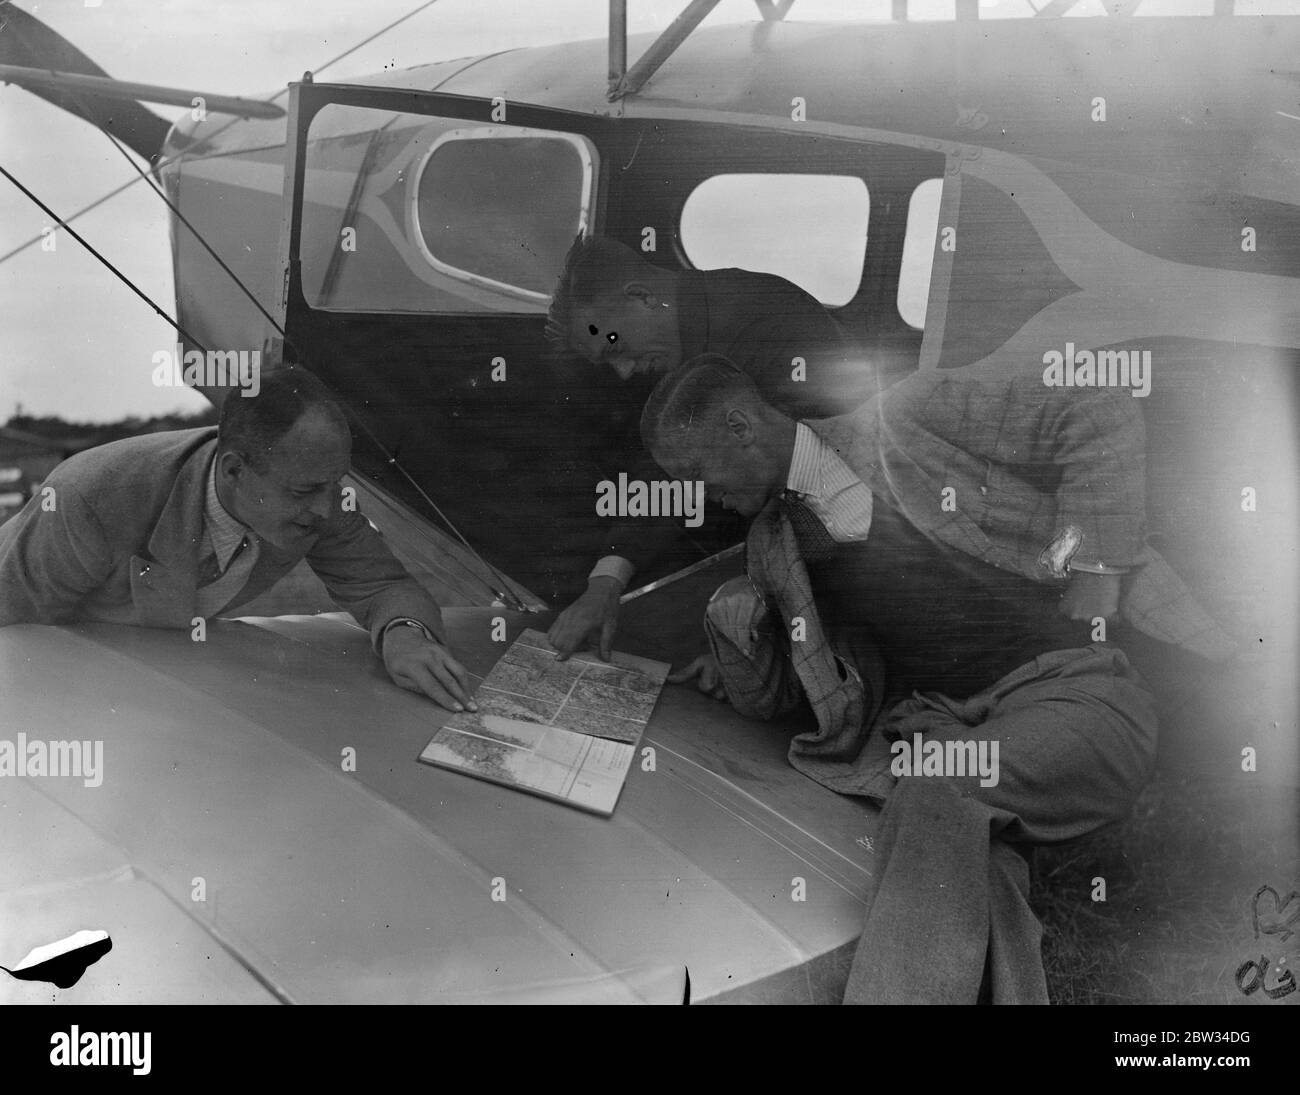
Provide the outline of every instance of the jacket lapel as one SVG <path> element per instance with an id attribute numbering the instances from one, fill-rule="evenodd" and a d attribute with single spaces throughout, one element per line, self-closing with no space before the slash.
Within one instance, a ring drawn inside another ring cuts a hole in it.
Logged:
<path id="1" fill-rule="evenodd" d="M 303 558 L 305 553 L 291 554 L 284 552 L 267 541 L 261 540 L 258 558 L 245 584 L 226 604 L 220 611 L 224 612 L 251 601 L 271 587 L 289 572 Z"/>
<path id="2" fill-rule="evenodd" d="M 203 506 L 208 469 L 216 448 L 216 437 L 196 450 L 182 465 L 150 537 L 147 558 L 134 556 L 131 561 L 131 586 L 138 622 L 144 626 L 188 626 L 197 612 L 197 575 L 204 537 Z"/>
<path id="3" fill-rule="evenodd" d="M 994 550 L 988 535 L 960 509 L 950 512 L 943 509 L 943 487 L 957 487 L 959 500 L 965 483 L 945 483 L 933 473 L 945 465 L 941 455 L 946 441 L 908 429 L 909 422 L 886 422 L 887 408 L 880 397 L 845 415 L 813 421 L 809 424 L 875 493 L 904 515 L 914 526 L 948 545 L 980 559 L 987 559 Z"/>

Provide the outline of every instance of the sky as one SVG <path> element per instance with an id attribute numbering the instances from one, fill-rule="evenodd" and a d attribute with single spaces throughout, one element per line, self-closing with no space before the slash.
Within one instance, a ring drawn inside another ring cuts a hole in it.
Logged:
<path id="1" fill-rule="evenodd" d="M 155 352 L 175 345 L 174 331 L 62 232 L 53 253 L 32 245 L 0 266 L 0 423 L 14 413 L 56 414 L 79 422 L 202 409 L 206 402 L 194 392 L 152 386 L 147 366 Z M 216 93 L 266 97 L 419 5 L 417 0 L 20 0 L 17 5 L 47 22 L 117 78 Z M 330 80 L 344 80 L 393 68 L 517 47 L 605 37 L 608 19 L 604 0 L 441 0 L 329 70 Z M 0 162 L 56 212 L 65 217 L 136 175 L 118 151 L 94 128 L 14 86 L 0 86 Z M 165 310 L 175 310 L 166 208 L 145 184 L 140 182 L 73 223 L 77 229 Z M 0 177 L 0 256 L 38 235 L 50 219 Z M 790 17 L 802 20 L 888 18 L 889 0 L 797 0 Z M 630 0 L 629 32 L 660 30 L 685 6 L 685 0 Z M 754 20 L 753 0 L 722 0 L 705 24 Z M 1154 13 L 1207 14 L 1212 0 L 1146 0 Z M 912 18 L 952 18 L 954 0 L 911 0 Z M 982 4 L 984 17 L 1030 15 L 1030 0 L 993 0 Z M 1077 15 L 1100 15 L 1101 0 L 1083 0 Z M 1276 10 L 1278 0 L 1239 0 L 1239 6 Z M 150 105 L 161 116 L 174 120 L 181 109 Z"/>

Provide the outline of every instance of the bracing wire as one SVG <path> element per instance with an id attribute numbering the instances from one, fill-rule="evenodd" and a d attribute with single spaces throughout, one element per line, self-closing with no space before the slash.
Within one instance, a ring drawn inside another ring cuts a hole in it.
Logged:
<path id="1" fill-rule="evenodd" d="M 397 26 L 435 4 L 439 0 L 428 0 L 381 29 L 311 71 L 315 76 L 331 67 Z M 75 212 L 65 221 L 58 221 L 56 227 L 64 227 L 140 181 L 138 177 L 131 179 Z M 38 234 L 0 257 L 0 264 L 44 239 L 44 234 Z M 213 139 L 238 122 L 239 118 L 232 118 L 207 135 L 206 140 Z M 287 93 L 287 87 L 275 93 L 263 102 L 273 103 Z M 158 170 L 174 161 L 176 157 L 168 157 L 155 164 L 153 170 Z"/>
<path id="2" fill-rule="evenodd" d="M 135 162 L 112 134 L 105 134 L 137 173 L 137 177 L 101 197 L 66 220 L 61 218 L 7 170 L 0 166 L 0 173 L 78 242 L 196 349 L 206 353 L 206 347 L 140 289 L 121 271 L 70 226 L 70 222 L 143 178 L 220 267 L 296 353 L 297 349 L 282 327 L 176 206 Z M 494 577 L 500 588 L 484 583 L 499 600 L 519 610 L 526 608 L 510 589 L 503 575 L 478 552 L 417 481 L 382 444 L 365 422 L 354 412 L 353 420 L 388 464 L 404 478 L 478 563 Z M 415 8 L 321 65 L 318 72 L 337 63 L 390 30 L 430 7 L 439 0 L 427 0 Z M 0 257 L 1 263 L 44 236 L 38 237 Z M 226 130 L 238 120 L 233 118 L 209 135 L 209 139 Z M 477 581 L 484 581 L 460 561 L 453 558 L 454 562 Z M 273 102 L 284 94 L 283 89 L 266 101 Z M 170 159 L 156 164 L 155 169 L 169 163 Z"/>
<path id="3" fill-rule="evenodd" d="M 420 494 L 461 540 L 466 548 L 500 583 L 501 588 L 496 588 L 452 557 L 453 561 L 475 580 L 481 582 L 501 601 L 519 610 L 526 610 L 526 606 L 510 591 L 509 585 L 495 568 L 474 549 L 445 517 L 416 481 L 396 461 L 378 441 L 363 421 L 353 414 L 353 418 L 388 462 L 406 477 Z M 207 353 L 207 347 L 167 312 L 72 227 L 68 226 L 67 232 L 119 280 L 185 339 L 189 344 L 200 352 Z M 52 209 L 1 164 L 0 173 L 49 217 L 58 218 Z"/>
<path id="4" fill-rule="evenodd" d="M 522 604 L 510 592 L 504 577 L 473 547 L 456 526 L 442 511 L 417 481 L 382 444 L 361 417 L 354 412 L 350 417 L 388 464 L 407 480 L 443 523 L 481 565 L 490 572 L 502 588 L 483 582 L 492 594 L 515 607 L 522 608 Z M 302 357 L 301 352 L 289 337 L 280 323 L 262 304 L 240 278 L 208 243 L 200 232 L 136 162 L 118 140 L 109 132 L 106 136 L 123 157 L 225 272 L 240 290 L 281 336 L 298 357 Z M 475 573 L 454 557 L 452 561 L 473 579 L 482 582 L 482 576 Z M 200 349 L 205 349 L 189 335 L 185 335 Z M 85 246 L 85 240 L 68 230 Z M 172 323 L 179 332 L 179 325 Z M 163 312 L 154 305 L 156 311 Z"/>

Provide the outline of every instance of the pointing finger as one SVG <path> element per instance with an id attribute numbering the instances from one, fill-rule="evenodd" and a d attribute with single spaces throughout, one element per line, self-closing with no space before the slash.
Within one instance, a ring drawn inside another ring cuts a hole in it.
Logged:
<path id="1" fill-rule="evenodd" d="M 468 679 L 469 675 L 467 671 L 450 653 L 442 650 L 440 664 L 434 668 L 435 675 L 453 695 L 472 711 L 477 711 L 477 706 L 472 697 L 472 688 Z"/>
<path id="2" fill-rule="evenodd" d="M 464 706 L 445 690 L 425 665 L 419 665 L 405 674 L 398 682 L 401 686 L 413 691 L 421 692 L 446 709 L 459 712 L 464 710 Z"/>

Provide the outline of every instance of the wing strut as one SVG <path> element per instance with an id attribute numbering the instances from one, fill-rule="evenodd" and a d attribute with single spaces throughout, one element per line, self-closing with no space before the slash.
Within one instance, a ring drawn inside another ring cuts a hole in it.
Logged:
<path id="1" fill-rule="evenodd" d="M 693 0 L 631 68 L 627 68 L 626 55 L 626 0 L 610 0 L 610 81 L 607 97 L 611 102 L 637 92 L 718 4 L 719 0 Z"/>
<path id="2" fill-rule="evenodd" d="M 119 80 L 107 77 L 46 70 L 5 64 L 0 66 L 0 82 L 16 84 L 29 90 L 40 89 L 50 92 L 85 92 L 98 98 L 103 98 L 191 107 L 200 99 L 205 110 L 212 113 L 228 114 L 244 118 L 274 119 L 284 116 L 285 110 L 273 103 L 236 97 L 211 94 L 190 89 L 173 88 Z"/>

